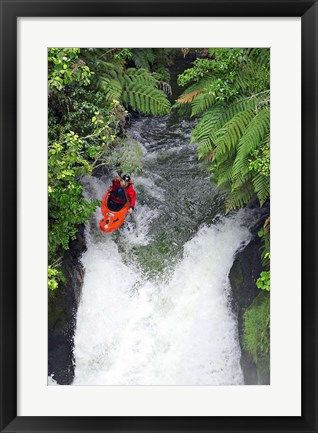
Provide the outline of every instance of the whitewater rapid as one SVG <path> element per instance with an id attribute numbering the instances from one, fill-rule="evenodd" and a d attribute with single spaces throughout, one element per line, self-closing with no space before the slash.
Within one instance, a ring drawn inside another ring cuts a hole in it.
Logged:
<path id="1" fill-rule="evenodd" d="M 140 121 L 134 129 L 135 137 L 144 148 L 145 163 L 143 173 L 134 178 L 139 200 L 134 218 L 121 229 L 120 233 L 104 234 L 98 230 L 99 209 L 86 228 L 87 251 L 83 254 L 82 261 L 85 272 L 81 301 L 77 313 L 74 346 L 75 375 L 73 385 L 239 385 L 244 383 L 240 362 L 241 353 L 238 339 L 237 318 L 231 308 L 231 291 L 228 275 L 237 252 L 250 241 L 251 236 L 248 228 L 251 218 L 248 210 L 242 210 L 229 216 L 222 216 L 219 194 L 211 187 L 208 176 L 197 170 L 196 149 L 190 146 L 186 125 L 175 129 L 162 140 L 162 147 L 156 136 L 167 126 L 155 119 L 145 134 L 146 121 Z M 100 179 L 89 177 L 84 182 L 87 196 L 100 199 L 112 177 Z M 177 207 L 180 194 L 188 201 L 183 208 Z M 203 213 L 206 206 L 210 206 L 210 212 Z"/>

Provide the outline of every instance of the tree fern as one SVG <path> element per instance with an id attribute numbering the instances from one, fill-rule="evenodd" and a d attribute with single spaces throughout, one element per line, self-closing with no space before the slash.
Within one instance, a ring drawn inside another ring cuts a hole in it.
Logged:
<path id="1" fill-rule="evenodd" d="M 187 104 L 191 103 L 193 99 L 203 91 L 203 89 L 198 89 L 194 90 L 185 94 L 186 95 L 179 96 L 181 97 L 177 99 L 177 102 L 180 104 Z"/>
<path id="2" fill-rule="evenodd" d="M 206 140 L 201 140 L 198 144 L 197 150 L 198 154 L 198 159 L 202 159 L 206 157 L 207 159 L 212 160 L 213 158 L 213 151 L 212 144 L 209 140 L 205 139 Z"/>
<path id="3" fill-rule="evenodd" d="M 214 92 L 208 92 L 204 91 L 199 94 L 198 94 L 193 98 L 191 102 L 192 116 L 203 113 L 213 106 L 216 100 L 216 96 Z"/>
<path id="4" fill-rule="evenodd" d="M 241 187 L 237 189 L 230 191 L 227 196 L 226 201 L 226 211 L 228 212 L 234 209 L 236 209 L 242 207 L 253 197 L 254 191 L 252 184 L 249 182 L 246 183 L 241 185 Z"/>
<path id="5" fill-rule="evenodd" d="M 207 68 L 207 74 L 186 89 L 177 100 L 174 107 L 191 106 L 191 114 L 202 116 L 192 132 L 192 141 L 198 144 L 198 157 L 207 159 L 211 165 L 211 171 L 219 187 L 226 187 L 228 191 L 227 206 L 227 211 L 243 206 L 256 193 L 261 206 L 269 196 L 269 177 L 268 173 L 269 157 L 270 103 L 269 76 L 269 67 L 270 51 L 266 49 L 248 49 L 242 58 L 230 72 L 223 72 L 222 67 L 230 64 L 225 62 Z M 215 49 L 215 59 L 209 62 L 217 62 L 219 50 Z M 187 72 L 189 77 L 198 75 L 198 70 L 192 74 Z M 224 50 L 220 50 L 220 57 L 224 59 Z M 220 73 L 211 74 L 211 68 Z"/>
<path id="6" fill-rule="evenodd" d="M 151 65 L 154 61 L 155 60 L 155 56 L 154 52 L 152 48 L 136 48 L 132 49 L 132 55 L 133 53 L 132 59 L 137 68 L 141 68 L 149 70 Z"/>
<path id="7" fill-rule="evenodd" d="M 126 86 L 122 94 L 123 102 L 125 106 L 130 106 L 133 110 L 137 110 L 147 114 L 157 115 L 158 114 L 167 114 L 170 110 L 170 105 L 164 93 L 158 89 L 149 87 L 142 84 L 131 83 L 130 85 Z"/>
<path id="8" fill-rule="evenodd" d="M 238 143 L 237 157 L 234 163 L 234 175 L 242 174 L 243 176 L 249 172 L 249 166 L 248 161 L 251 156 L 253 151 L 258 147 L 264 138 L 264 137 L 268 135 L 270 124 L 270 113 L 268 109 L 264 108 L 253 117 L 250 121 L 244 135 L 242 137 Z"/>
<path id="9" fill-rule="evenodd" d="M 229 105 L 221 104 L 215 104 L 211 109 L 204 113 L 202 117 L 195 127 L 192 134 L 192 142 L 199 142 L 202 140 L 208 140 L 214 142 L 215 138 L 215 134 L 221 127 L 238 113 L 251 109 L 257 110 L 263 100 L 269 96 L 267 92 L 262 95 L 250 97 L 245 97 L 236 101 Z"/>
<path id="10" fill-rule="evenodd" d="M 143 84 L 147 86 L 151 86 L 155 87 L 157 82 L 156 78 L 150 74 L 147 70 L 143 69 L 140 69 L 130 68 L 125 71 L 125 81 L 129 86 L 129 84 L 134 82 L 139 84 Z"/>
<path id="11" fill-rule="evenodd" d="M 253 118 L 254 114 L 253 110 L 248 110 L 239 112 L 235 115 L 221 128 L 216 132 L 215 137 L 216 154 L 215 155 L 216 159 L 227 155 L 231 155 L 236 152 L 239 141 L 241 140 L 247 129 L 247 127 Z"/>
<path id="12" fill-rule="evenodd" d="M 270 64 L 270 49 L 268 48 L 261 48 L 263 49 L 257 48 L 252 48 L 249 53 L 249 57 L 260 67 L 263 67 L 269 70 Z"/>
<path id="13" fill-rule="evenodd" d="M 121 83 L 117 80 L 112 78 L 108 78 L 103 76 L 99 80 L 99 88 L 104 91 L 105 96 L 106 100 L 110 101 L 113 99 L 119 99 L 121 95 L 122 91 L 122 87 Z"/>
<path id="14" fill-rule="evenodd" d="M 189 86 L 179 97 L 176 101 L 174 108 L 180 108 L 185 104 L 190 104 L 195 96 L 199 95 L 200 93 L 208 91 L 208 90 L 210 86 L 215 80 L 216 79 L 215 75 L 213 75 L 209 74 L 209 75 L 203 78 L 197 82 Z"/>
<path id="15" fill-rule="evenodd" d="M 104 91 L 107 100 L 116 99 L 120 101 L 125 107 L 141 112 L 145 114 L 158 115 L 167 114 L 170 110 L 170 104 L 165 91 L 161 90 L 164 86 L 162 82 L 158 81 L 155 76 L 145 69 L 129 68 L 125 70 L 121 64 L 114 64 L 102 62 L 102 72 L 98 81 L 98 87 Z"/>
<path id="16" fill-rule="evenodd" d="M 265 176 L 261 173 L 258 173 L 254 176 L 253 177 L 252 182 L 256 193 L 261 205 L 261 207 L 268 198 L 269 198 L 270 194 L 270 186 L 269 177 Z"/>
<path id="17" fill-rule="evenodd" d="M 230 188 L 230 186 L 232 178 L 233 162 L 235 157 L 229 157 L 221 164 L 216 164 L 217 170 L 216 169 L 217 179 L 217 184 L 219 187 L 224 186 Z"/>

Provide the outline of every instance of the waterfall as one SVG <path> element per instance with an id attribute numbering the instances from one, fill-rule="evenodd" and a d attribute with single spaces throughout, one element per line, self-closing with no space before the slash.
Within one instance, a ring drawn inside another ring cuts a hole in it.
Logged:
<path id="1" fill-rule="evenodd" d="M 253 217 L 250 210 L 243 210 L 228 216 L 223 216 L 223 196 L 210 184 L 209 177 L 196 160 L 196 144 L 189 144 L 190 133 L 193 126 L 190 121 L 172 125 L 170 117 L 163 119 L 143 118 L 134 122 L 129 131 L 143 150 L 143 172 L 133 178 L 138 197 L 136 212 L 117 233 L 106 234 L 99 231 L 98 224 L 101 214 L 97 211 L 86 228 L 87 250 L 82 258 L 85 274 L 82 296 L 77 315 L 74 343 L 75 375 L 73 385 L 238 385 L 244 382 L 240 361 L 240 349 L 238 341 L 237 319 L 231 308 L 228 274 L 237 251 L 250 241 L 249 225 Z M 92 198 L 101 198 L 112 178 L 87 177 L 84 181 L 85 194 Z"/>

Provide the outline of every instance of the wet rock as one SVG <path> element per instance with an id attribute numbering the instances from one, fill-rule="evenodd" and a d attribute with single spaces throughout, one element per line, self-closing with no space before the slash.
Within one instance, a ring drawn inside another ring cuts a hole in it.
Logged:
<path id="1" fill-rule="evenodd" d="M 74 360 L 73 355 L 74 339 L 74 335 L 76 324 L 76 314 L 80 300 L 84 274 L 84 270 L 80 261 L 80 257 L 86 250 L 86 246 L 84 234 L 84 226 L 81 226 L 76 239 L 70 243 L 70 248 L 65 254 L 63 265 L 63 270 L 65 277 L 65 282 L 61 285 L 57 291 L 49 295 L 48 349 L 48 374 L 53 376 L 59 385 L 67 385 L 72 383 L 74 376 Z"/>
<path id="2" fill-rule="evenodd" d="M 232 289 L 232 307 L 238 317 L 238 324 L 239 340 L 241 348 L 241 365 L 244 376 L 245 384 L 269 384 L 269 372 L 266 366 L 267 360 L 260 360 L 257 366 L 249 354 L 243 349 L 243 316 L 247 307 L 249 307 L 260 292 L 256 285 L 256 281 L 263 269 L 261 262 L 261 249 L 262 241 L 257 235 L 257 226 L 254 231 L 254 236 L 250 243 L 240 252 L 237 255 L 230 271 L 229 276 Z"/>

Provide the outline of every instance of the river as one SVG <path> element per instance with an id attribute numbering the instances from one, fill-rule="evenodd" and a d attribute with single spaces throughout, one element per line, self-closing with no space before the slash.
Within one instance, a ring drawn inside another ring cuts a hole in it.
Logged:
<path id="1" fill-rule="evenodd" d="M 98 209 L 86 228 L 87 250 L 82 258 L 85 274 L 74 339 L 75 375 L 73 385 L 237 385 L 245 383 L 240 363 L 240 348 L 238 340 L 237 318 L 231 308 L 231 290 L 228 277 L 236 252 L 244 247 L 251 239 L 249 227 L 253 219 L 252 211 L 244 209 L 230 215 L 224 216 L 224 196 L 210 183 L 208 171 L 197 161 L 196 144 L 189 144 L 194 121 L 182 120 L 169 116 L 162 118 L 142 118 L 132 121 L 128 132 L 139 144 L 142 150 L 142 173 L 132 178 L 138 196 L 134 214 L 116 234 L 105 234 L 98 229 L 98 222 L 102 215 Z M 86 197 L 101 199 L 115 173 L 99 178 L 87 176 L 84 180 Z"/>

